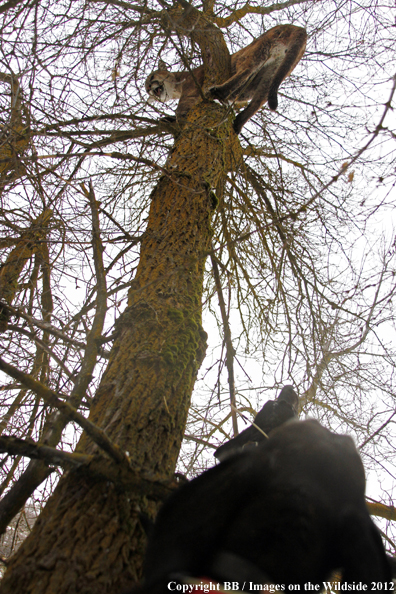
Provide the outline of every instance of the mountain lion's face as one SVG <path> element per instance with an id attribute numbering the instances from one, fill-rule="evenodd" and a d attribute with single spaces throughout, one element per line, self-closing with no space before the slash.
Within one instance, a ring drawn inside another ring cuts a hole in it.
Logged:
<path id="1" fill-rule="evenodd" d="M 146 91 L 150 95 L 149 102 L 151 102 L 155 100 L 163 102 L 169 101 L 173 99 L 180 99 L 181 95 L 181 84 L 177 82 L 173 74 L 167 71 L 157 70 L 147 77 L 145 84 Z"/>
<path id="2" fill-rule="evenodd" d="M 237 115 L 233 125 L 234 131 L 238 134 L 249 119 L 267 102 L 270 110 L 276 110 L 278 103 L 277 93 L 280 85 L 292 71 L 303 55 L 308 37 L 305 29 L 294 25 L 277 25 L 231 56 L 231 76 L 221 84 L 213 86 L 206 91 L 208 98 L 238 107 L 247 103 L 247 107 Z M 150 97 L 149 102 L 158 101 L 165 102 L 174 99 L 180 99 L 176 112 L 176 118 L 180 123 L 199 101 L 202 94 L 200 90 L 204 85 L 204 65 L 192 70 L 172 73 L 166 70 L 166 64 L 159 63 L 160 69 L 149 75 L 145 84 L 146 90 Z"/>

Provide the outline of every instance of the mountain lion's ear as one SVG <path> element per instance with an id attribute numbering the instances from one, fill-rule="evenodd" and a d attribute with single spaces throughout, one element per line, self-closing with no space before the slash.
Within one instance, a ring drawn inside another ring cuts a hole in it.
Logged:
<path id="1" fill-rule="evenodd" d="M 163 71 L 167 71 L 168 70 L 168 66 L 163 60 L 159 59 L 158 64 L 158 69 Z"/>

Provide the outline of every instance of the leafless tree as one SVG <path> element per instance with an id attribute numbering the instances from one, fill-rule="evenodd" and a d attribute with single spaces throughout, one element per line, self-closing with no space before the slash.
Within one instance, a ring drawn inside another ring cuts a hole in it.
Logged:
<path id="1" fill-rule="evenodd" d="M 241 424 L 235 409 L 249 417 L 286 382 L 298 387 L 303 413 L 316 417 L 327 427 L 354 435 L 373 485 L 369 502 L 393 553 L 394 420 L 396 416 L 394 323 L 395 245 L 391 223 L 395 160 L 391 112 L 395 86 L 393 3 L 288 0 L 277 4 L 214 1 L 188 2 L 101 0 L 62 2 L 9 0 L 0 7 L 0 173 L 1 267 L 0 272 L 1 388 L 1 473 L 0 525 L 8 540 L 2 554 L 8 556 L 25 535 L 24 512 L 30 529 L 33 512 L 53 493 L 30 533 L 8 563 L 2 593 L 116 592 L 140 579 L 145 537 L 138 513 L 154 516 L 161 501 L 178 483 L 175 471 L 191 476 L 212 464 L 212 451 Z M 208 87 L 228 79 L 229 56 L 269 28 L 280 23 L 306 27 L 309 38 L 304 58 L 280 87 L 278 112 L 261 109 L 237 137 L 232 129 L 233 109 L 204 98 Z M 201 99 L 181 124 L 164 120 L 176 105 L 148 104 L 143 82 L 161 58 L 175 70 L 206 66 Z"/>

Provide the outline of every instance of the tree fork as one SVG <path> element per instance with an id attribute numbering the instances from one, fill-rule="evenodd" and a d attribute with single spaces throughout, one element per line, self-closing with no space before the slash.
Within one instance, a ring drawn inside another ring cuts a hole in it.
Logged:
<path id="1" fill-rule="evenodd" d="M 239 142 L 232 129 L 232 118 L 225 108 L 214 103 L 200 102 L 188 116 L 186 125 L 176 141 L 168 162 L 167 171 L 153 191 L 147 230 L 142 241 L 140 261 L 130 293 L 128 307 L 116 323 L 117 336 L 98 391 L 92 402 L 89 418 L 108 434 L 110 439 L 129 454 L 133 466 L 154 474 L 161 480 L 173 476 L 183 435 L 194 382 L 205 353 L 206 335 L 201 326 L 201 308 L 204 264 L 211 243 L 211 218 L 217 203 L 212 189 L 224 183 L 225 175 L 242 158 Z M 32 532 L 14 556 L 2 583 L 1 593 L 17 594 L 116 593 L 140 578 L 145 536 L 138 520 L 139 511 L 155 514 L 157 504 L 136 492 L 125 493 L 110 482 L 95 480 L 77 469 L 64 476 L 35 525 Z M 99 449 L 84 433 L 77 448 L 78 452 L 91 454 Z"/>

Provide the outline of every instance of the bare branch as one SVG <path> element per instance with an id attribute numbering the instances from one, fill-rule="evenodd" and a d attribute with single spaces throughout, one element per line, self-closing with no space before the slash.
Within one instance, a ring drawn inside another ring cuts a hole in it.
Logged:
<path id="1" fill-rule="evenodd" d="M 232 342 L 231 332 L 227 313 L 221 284 L 219 271 L 216 258 L 213 254 L 213 245 L 212 250 L 211 259 L 213 271 L 220 308 L 224 329 L 224 339 L 226 346 L 226 364 L 228 372 L 228 376 L 231 410 L 234 436 L 238 435 L 238 429 L 237 418 L 235 412 L 236 408 L 235 391 L 234 364 L 233 365 L 235 353 Z"/>
<path id="2" fill-rule="evenodd" d="M 121 462 L 126 460 L 126 456 L 119 447 L 111 442 L 103 430 L 100 429 L 79 413 L 69 404 L 61 400 L 57 394 L 30 376 L 8 364 L 4 360 L 0 359 L 0 369 L 21 383 L 41 397 L 47 404 L 56 408 L 70 420 L 75 422 L 82 427 L 93 441 L 111 457 L 117 462 Z"/>
<path id="3" fill-rule="evenodd" d="M 60 450 L 37 443 L 10 436 L 0 436 L 0 453 L 8 453 L 12 455 L 23 456 L 35 459 L 39 459 L 50 465 L 57 465 L 68 468 L 78 466 L 82 464 L 87 464 L 92 458 L 92 456 L 87 456 L 82 454 L 65 452 Z"/>
<path id="4" fill-rule="evenodd" d="M 229 17 L 222 18 L 217 16 L 213 17 L 213 20 L 216 25 L 222 28 L 227 28 L 232 24 L 240 21 L 244 17 L 250 14 L 259 14 L 263 15 L 270 14 L 274 12 L 282 10 L 290 6 L 307 3 L 310 0 L 286 0 L 288 1 L 273 4 L 269 6 L 253 6 L 247 3 L 241 9 L 233 10 Z"/>

